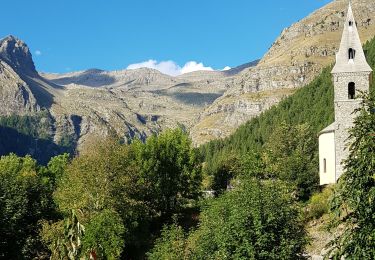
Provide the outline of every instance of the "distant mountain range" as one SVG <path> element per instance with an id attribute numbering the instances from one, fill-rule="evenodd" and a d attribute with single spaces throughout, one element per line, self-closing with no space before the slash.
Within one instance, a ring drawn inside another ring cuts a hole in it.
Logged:
<path id="1" fill-rule="evenodd" d="M 193 126 L 203 109 L 211 104 L 226 91 L 233 84 L 235 75 L 246 68 L 256 65 L 256 61 L 224 72 L 214 71 L 194 72 L 175 77 L 165 75 L 156 70 L 144 68 L 133 70 L 107 71 L 95 69 L 64 74 L 57 74 L 37 73 L 30 52 L 26 44 L 13 36 L 8 36 L 0 41 L 0 97 L 3 104 L 0 109 L 0 116 L 21 115 L 31 115 L 47 109 L 54 121 L 51 134 L 55 142 L 59 143 L 66 135 L 71 136 L 80 147 L 91 137 L 108 135 L 112 130 L 127 140 L 134 138 L 143 138 L 162 129 L 176 127 L 179 123 L 189 129 Z"/>
<path id="2" fill-rule="evenodd" d="M 267 109 L 309 82 L 326 66 L 333 62 L 335 52 L 338 47 L 347 4 L 347 0 L 337 0 L 327 5 L 290 27 L 286 28 L 261 60 L 248 63 L 226 71 L 198 71 L 174 77 L 163 74 L 156 70 L 144 68 L 133 70 L 105 71 L 97 69 L 62 74 L 40 73 L 36 71 L 32 57 L 26 44 L 12 35 L 0 40 L 0 116 L 5 117 L 13 115 L 32 115 L 47 111 L 51 120 L 50 135 L 55 143 L 60 143 L 68 136 L 80 148 L 91 138 L 115 132 L 126 140 L 134 138 L 144 138 L 163 129 L 184 125 L 190 132 L 195 144 L 200 144 L 216 138 L 226 137 L 235 130 L 238 126 Z M 353 7 L 363 43 L 374 36 L 375 30 L 373 18 L 375 13 L 375 2 L 371 0 L 353 0 Z"/>

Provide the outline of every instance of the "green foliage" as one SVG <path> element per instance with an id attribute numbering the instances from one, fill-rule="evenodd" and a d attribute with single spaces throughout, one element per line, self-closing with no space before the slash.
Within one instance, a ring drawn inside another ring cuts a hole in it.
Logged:
<path id="1" fill-rule="evenodd" d="M 372 68 L 374 69 L 375 67 L 375 39 L 373 39 L 369 41 L 364 45 L 364 50 L 366 55 L 367 61 Z M 371 76 L 370 88 L 370 92 L 371 94 L 375 94 L 375 76 L 373 72 Z"/>
<path id="2" fill-rule="evenodd" d="M 88 240 L 85 240 L 86 234 L 82 234 L 81 240 L 83 240 L 82 247 L 96 252 L 107 257 L 114 257 L 121 252 L 124 246 L 123 239 L 127 237 L 126 244 L 131 244 L 137 235 L 137 232 L 140 225 L 147 221 L 149 213 L 148 205 L 144 198 L 148 185 L 141 180 L 140 172 L 139 168 L 136 164 L 135 153 L 131 146 L 122 145 L 113 139 L 108 139 L 104 141 L 100 141 L 89 146 L 80 157 L 75 158 L 57 183 L 57 189 L 54 195 L 55 200 L 60 209 L 65 215 L 65 219 L 69 217 L 69 213 L 73 210 L 82 213 L 77 216 L 79 222 L 89 230 L 88 236 Z M 93 239 L 100 225 L 109 225 L 108 233 L 102 231 L 102 237 L 98 237 L 95 243 Z M 112 241 L 104 242 L 106 236 L 113 237 Z M 49 241 L 50 244 L 56 244 L 56 241 Z M 110 218 L 109 212 L 115 212 Z M 63 236 L 63 239 L 68 240 L 68 237 Z M 118 221 L 117 214 L 122 222 Z M 119 228 L 115 233 L 114 228 Z M 121 240 L 121 247 L 118 246 Z"/>
<path id="3" fill-rule="evenodd" d="M 54 125 L 54 120 L 47 110 L 43 110 L 34 114 L 19 116 L 21 115 L 0 116 L 0 155 L 5 155 L 10 153 L 14 153 L 20 156 L 30 155 L 43 165 L 47 164 L 50 158 L 54 156 L 65 152 L 74 153 L 75 143 L 70 142 L 55 144 L 53 139 Z"/>
<path id="4" fill-rule="evenodd" d="M 162 133 L 158 136 L 153 136 L 147 139 L 145 145 L 139 141 L 132 144 L 137 149 L 137 164 L 141 166 L 142 176 L 145 181 L 150 184 L 147 195 L 147 199 L 152 207 L 156 214 L 169 218 L 180 210 L 182 206 L 187 204 L 191 200 L 197 199 L 200 194 L 200 186 L 202 181 L 201 166 L 200 159 L 196 150 L 192 148 L 191 141 L 186 133 L 180 129 L 168 130 Z"/>
<path id="5" fill-rule="evenodd" d="M 330 254 L 336 259 L 340 259 L 343 257 L 346 259 L 375 259 L 375 171 L 375 96 L 365 94 L 362 105 L 354 122 L 354 126 L 350 131 L 350 136 L 349 157 L 345 161 L 344 174 L 340 177 L 338 191 L 333 202 L 333 209 L 336 213 L 338 217 L 338 223 L 344 223 L 345 228 L 341 235 L 333 242 L 334 247 Z"/>
<path id="6" fill-rule="evenodd" d="M 186 253 L 188 252 L 186 251 L 187 243 L 186 236 L 182 228 L 176 224 L 164 227 L 161 234 L 161 237 L 155 241 L 155 247 L 147 255 L 149 260 L 157 260 L 161 259 L 165 260 L 188 259 Z"/>
<path id="7" fill-rule="evenodd" d="M 154 232 L 159 232 L 161 226 L 166 222 L 170 221 L 173 214 L 178 213 L 190 202 L 198 198 L 201 180 L 201 164 L 196 152 L 192 147 L 187 134 L 178 129 L 164 132 L 159 136 L 151 137 L 145 144 L 137 141 L 129 145 L 120 144 L 118 140 L 111 138 L 93 143 L 67 166 L 68 156 L 62 155 L 52 159 L 48 165 L 50 174 L 56 179 L 57 188 L 54 194 L 54 198 L 58 207 L 64 216 L 63 220 L 53 223 L 45 223 L 42 233 L 44 240 L 54 256 L 68 257 L 72 252 L 71 248 L 76 248 L 75 256 L 94 254 L 103 259 L 117 259 L 125 248 L 124 255 L 130 258 L 135 258 L 148 247 Z M 86 229 L 80 233 L 75 229 L 66 233 L 66 223 L 71 223 L 71 212 L 77 212 L 74 218 Z M 66 234 L 76 234 L 82 243 L 73 247 L 68 245 L 71 238 Z"/>
<path id="8" fill-rule="evenodd" d="M 241 173 L 240 178 L 255 178 L 260 180 L 263 179 L 267 179 L 272 177 L 266 173 L 268 172 L 265 172 L 266 165 L 265 164 L 264 159 L 260 153 L 250 151 L 243 156 L 241 162 L 241 170 L 240 168 Z"/>
<path id="9" fill-rule="evenodd" d="M 157 241 L 155 248 L 150 252 L 151 259 L 173 259 L 177 254 L 180 258 L 174 259 L 303 259 L 303 250 L 306 243 L 305 233 L 300 220 L 297 207 L 284 183 L 277 181 L 266 181 L 250 180 L 243 183 L 233 191 L 227 193 L 211 202 L 202 212 L 198 229 L 191 231 L 189 235 L 185 240 L 181 229 L 174 226 L 163 231 L 162 238 Z"/>
<path id="10" fill-rule="evenodd" d="M 264 145 L 264 160 L 266 167 L 266 171 L 269 175 L 279 179 L 296 185 L 296 196 L 300 199 L 307 200 L 315 189 L 318 187 L 319 178 L 318 173 L 318 160 L 316 152 L 317 146 L 316 137 L 307 124 L 294 126 L 283 123 L 270 135 L 268 142 Z"/>
<path id="11" fill-rule="evenodd" d="M 1 116 L 0 119 L 0 125 L 15 129 L 20 133 L 34 138 L 46 139 L 50 139 L 51 118 L 49 113 L 46 109 L 34 115 L 19 116 L 21 115 Z"/>
<path id="12" fill-rule="evenodd" d="M 284 99 L 277 105 L 264 112 L 258 117 L 252 119 L 237 129 L 235 133 L 223 140 L 215 140 L 201 147 L 201 151 L 205 158 L 208 168 L 213 168 L 218 164 L 220 159 L 233 153 L 241 156 L 250 151 L 257 152 L 261 152 L 265 143 L 267 143 L 272 134 L 277 127 L 284 123 L 291 126 L 295 126 L 307 123 L 311 128 L 312 133 L 315 135 L 328 125 L 334 121 L 333 94 L 333 88 L 330 71 L 331 68 L 325 68 L 322 72 L 316 79 L 306 86 L 300 89 L 293 95 Z"/>
<path id="13" fill-rule="evenodd" d="M 94 254 L 102 259 L 118 259 L 122 253 L 124 242 L 123 234 L 125 233 L 125 229 L 121 217 L 114 211 L 109 210 L 105 210 L 91 218 L 90 222 L 86 225 L 85 230 L 83 243 L 84 245 L 84 251 L 89 253 Z"/>
<path id="14" fill-rule="evenodd" d="M 223 158 L 221 159 L 219 164 L 218 164 L 216 169 L 211 169 L 211 173 L 213 177 L 213 182 L 212 180 L 211 188 L 216 192 L 216 196 L 221 194 L 227 189 L 230 184 L 231 180 L 239 175 L 241 166 L 241 162 L 240 159 L 235 156 L 228 156 L 230 157 Z"/>
<path id="15" fill-rule="evenodd" d="M 43 220 L 41 234 L 43 241 L 47 244 L 51 252 L 51 259 L 67 259 L 72 260 L 76 259 L 80 256 L 85 254 L 82 249 L 82 243 L 81 241 L 85 230 L 84 226 L 80 223 L 78 215 L 80 211 L 71 210 L 70 214 L 63 220 L 52 224 L 47 222 Z"/>
<path id="16" fill-rule="evenodd" d="M 289 183 L 296 188 L 294 194 L 301 200 L 306 201 L 312 193 L 318 186 L 318 160 L 315 152 L 317 143 L 316 144 L 315 136 L 307 124 L 294 126 L 283 123 L 276 127 L 265 144 L 261 152 L 250 151 L 244 155 L 239 159 L 235 154 L 230 154 L 220 160 L 214 167 L 207 171 L 213 176 L 213 182 L 211 186 L 218 195 L 225 191 L 232 179 L 240 178 L 241 179 L 251 178 L 266 179 L 278 179 Z"/>
<path id="17" fill-rule="evenodd" d="M 330 202 L 333 195 L 333 191 L 332 187 L 325 187 L 322 192 L 317 192 L 311 196 L 311 197 L 306 207 L 305 216 L 304 215 L 305 220 L 318 219 L 324 215 L 330 212 Z"/>
<path id="18" fill-rule="evenodd" d="M 223 140 L 216 140 L 202 146 L 200 150 L 206 161 L 205 165 L 206 169 L 213 169 L 212 176 L 219 174 L 215 169 L 219 169 L 223 158 L 235 157 L 244 158 L 250 153 L 257 154 L 260 160 L 256 160 L 252 162 L 247 159 L 247 163 L 258 163 L 262 166 L 267 167 L 267 171 L 261 171 L 265 178 L 276 177 L 282 180 L 292 181 L 297 187 L 296 194 L 301 199 L 305 201 L 318 185 L 318 170 L 317 166 L 318 150 L 318 144 L 317 133 L 334 121 L 333 96 L 333 88 L 330 71 L 331 68 L 325 68 L 318 77 L 305 87 L 297 90 L 295 94 L 282 100 L 279 104 L 264 112 L 259 116 L 249 121 L 237 129 L 235 133 Z M 293 135 L 287 131 L 293 131 Z M 247 171 L 245 167 L 242 171 Z"/>
<path id="19" fill-rule="evenodd" d="M 59 155 L 51 158 L 47 165 L 48 171 L 49 175 L 50 173 L 50 178 L 55 181 L 59 181 L 62 177 L 64 172 L 70 161 L 70 155 L 66 153 Z"/>
<path id="20" fill-rule="evenodd" d="M 40 174 L 36 161 L 29 157 L 21 157 L 11 154 L 12 155 L 0 157 L 0 258 L 17 259 L 26 258 L 30 258 L 43 251 L 44 249 L 40 241 L 38 234 L 38 221 L 43 218 L 49 218 L 53 217 L 54 211 L 54 205 L 51 199 L 51 192 L 48 180 Z"/>

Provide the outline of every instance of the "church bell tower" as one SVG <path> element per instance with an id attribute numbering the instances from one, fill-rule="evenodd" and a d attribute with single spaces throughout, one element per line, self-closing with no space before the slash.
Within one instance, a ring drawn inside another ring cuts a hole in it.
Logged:
<path id="1" fill-rule="evenodd" d="M 355 117 L 354 110 L 360 106 L 361 101 L 358 97 L 359 91 L 369 91 L 370 77 L 372 70 L 366 60 L 357 29 L 357 25 L 353 15 L 351 4 L 349 2 L 349 6 L 342 36 L 340 47 L 336 57 L 336 63 L 332 71 L 334 86 L 335 132 L 334 136 L 335 142 L 336 171 L 335 176 L 336 182 L 343 172 L 343 168 L 342 161 L 348 157 L 349 152 L 347 147 L 349 134 L 348 130 L 353 126 L 353 122 Z"/>

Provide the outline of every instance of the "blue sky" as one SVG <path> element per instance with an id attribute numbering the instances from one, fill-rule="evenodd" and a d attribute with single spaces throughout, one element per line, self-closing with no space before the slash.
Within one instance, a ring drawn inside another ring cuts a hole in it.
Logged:
<path id="1" fill-rule="evenodd" d="M 207 67 L 222 69 L 226 66 L 233 67 L 262 57 L 273 42 L 284 28 L 301 19 L 316 9 L 330 2 L 329 0 L 265 0 L 259 1 L 247 0 L 106 0 L 19 0 L 15 1 L 1 1 L 1 13 L 0 38 L 10 34 L 17 36 L 28 44 L 32 52 L 37 69 L 46 72 L 64 72 L 96 68 L 111 70 L 127 68 L 131 64 L 141 63 L 158 65 L 162 61 L 172 61 L 177 70 L 181 70 L 187 62 L 194 61 L 193 66 L 203 63 Z"/>

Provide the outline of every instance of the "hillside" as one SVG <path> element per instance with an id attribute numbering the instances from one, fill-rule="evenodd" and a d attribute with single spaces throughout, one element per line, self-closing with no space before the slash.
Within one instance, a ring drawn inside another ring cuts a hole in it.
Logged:
<path id="1" fill-rule="evenodd" d="M 292 95 L 282 100 L 279 104 L 264 112 L 258 117 L 252 119 L 240 127 L 230 136 L 222 140 L 213 140 L 200 148 L 206 160 L 208 169 L 216 169 L 218 164 L 225 158 L 234 153 L 242 156 L 251 151 L 261 151 L 263 147 L 276 127 L 284 123 L 295 126 L 304 123 L 308 124 L 316 135 L 323 129 L 334 121 L 333 86 L 331 75 L 331 67 L 326 67 L 311 83 L 298 90 Z M 367 61 L 374 70 L 375 68 L 375 38 L 363 45 L 367 57 Z M 372 74 L 372 81 L 370 87 L 371 92 L 375 90 L 375 78 Z M 314 142 L 318 143 L 318 137 Z M 316 156 L 318 151 L 315 150 Z"/>
<path id="2" fill-rule="evenodd" d="M 321 72 L 323 68 L 333 63 L 335 54 L 338 49 L 346 13 L 348 0 L 337 0 L 330 3 L 298 22 L 285 29 L 260 61 L 256 67 L 247 69 L 238 75 L 233 86 L 210 106 L 201 113 L 199 121 L 191 130 L 193 139 L 197 145 L 213 139 L 226 137 L 235 131 L 241 124 L 258 115 L 294 92 L 299 88 L 311 82 Z M 364 43 L 372 38 L 375 34 L 375 25 L 373 17 L 375 10 L 375 2 L 371 0 L 353 0 L 352 4 L 362 42 Z"/>

